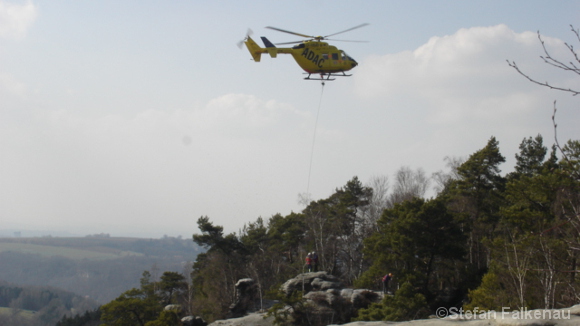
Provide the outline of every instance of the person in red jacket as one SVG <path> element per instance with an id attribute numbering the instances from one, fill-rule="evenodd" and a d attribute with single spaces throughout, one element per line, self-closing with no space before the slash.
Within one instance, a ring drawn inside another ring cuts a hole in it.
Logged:
<path id="1" fill-rule="evenodd" d="M 308 272 L 312 272 L 312 255 L 313 254 L 309 253 L 308 254 L 306 257 L 306 266 L 308 270 Z"/>

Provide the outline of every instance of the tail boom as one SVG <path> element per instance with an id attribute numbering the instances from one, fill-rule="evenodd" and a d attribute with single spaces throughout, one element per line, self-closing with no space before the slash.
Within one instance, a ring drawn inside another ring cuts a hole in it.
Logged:
<path id="1" fill-rule="evenodd" d="M 261 54 L 266 52 L 265 49 L 261 48 L 253 39 L 248 36 L 245 42 L 244 42 L 254 61 L 256 62 L 260 62 L 261 56 Z"/>
<path id="2" fill-rule="evenodd" d="M 265 46 L 265 48 L 260 47 L 253 39 L 248 36 L 244 43 L 245 43 L 252 57 L 255 62 L 260 62 L 262 52 L 263 53 L 268 53 L 272 58 L 276 58 L 278 53 L 292 53 L 290 48 L 278 48 L 265 37 L 261 37 L 262 40 Z"/>

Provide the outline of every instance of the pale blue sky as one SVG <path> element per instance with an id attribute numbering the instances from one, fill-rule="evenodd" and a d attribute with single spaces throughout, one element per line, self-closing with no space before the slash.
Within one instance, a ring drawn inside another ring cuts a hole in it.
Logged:
<path id="1" fill-rule="evenodd" d="M 580 89 L 578 76 L 558 73 L 541 62 L 541 48 L 535 33 L 540 30 L 554 54 L 570 59 L 560 40 L 579 46 L 568 25 L 580 25 L 580 1 L 568 1 L 286 1 L 0 1 L 0 229 L 48 229 L 83 234 L 106 232 L 112 235 L 160 236 L 164 234 L 188 236 L 197 231 L 195 221 L 203 214 L 232 232 L 260 216 L 301 210 L 296 197 L 306 191 L 314 125 L 321 92 L 321 83 L 303 80 L 302 72 L 290 56 L 264 57 L 261 63 L 252 62 L 248 51 L 235 47 L 250 27 L 256 40 L 265 35 L 273 42 L 295 41 L 295 37 L 263 28 L 273 26 L 305 34 L 328 35 L 365 22 L 370 25 L 335 38 L 369 40 L 365 43 L 333 43 L 356 59 L 360 65 L 352 71 L 354 76 L 327 83 L 322 98 L 309 189 L 314 199 L 325 198 L 356 175 L 364 182 L 377 175 L 391 175 L 402 166 L 424 169 L 429 174 L 445 168 L 444 156 L 466 156 L 483 147 L 491 136 L 497 136 L 502 154 L 509 159 L 502 170 L 510 171 L 521 139 L 541 133 L 549 146 L 553 139 L 551 120 L 553 100 L 558 100 L 559 140 L 579 139 L 580 108 L 577 98 L 530 84 L 507 65 L 506 59 L 514 60 L 535 77 Z"/>

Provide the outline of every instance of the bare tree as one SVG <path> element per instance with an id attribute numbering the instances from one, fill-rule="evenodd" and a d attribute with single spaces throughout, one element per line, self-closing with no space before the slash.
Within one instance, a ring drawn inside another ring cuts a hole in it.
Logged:
<path id="1" fill-rule="evenodd" d="M 415 198 L 420 198 L 424 197 L 428 189 L 430 182 L 430 178 L 427 177 L 423 169 L 421 168 L 414 170 L 407 166 L 403 166 L 395 173 L 395 182 L 392 193 L 390 195 L 388 201 L 388 207 L 391 207 L 398 203 Z"/>
<path id="2" fill-rule="evenodd" d="M 378 230 L 376 226 L 378 220 L 381 216 L 383 211 L 387 208 L 388 201 L 389 181 L 389 177 L 384 175 L 380 176 L 372 176 L 371 180 L 367 183 L 367 187 L 373 188 L 373 195 L 368 206 L 366 214 L 368 222 L 368 230 L 376 232 Z"/>
<path id="3" fill-rule="evenodd" d="M 441 170 L 432 174 L 432 178 L 435 183 L 434 190 L 438 193 L 442 192 L 445 188 L 452 180 L 456 180 L 460 178 L 459 173 L 458 175 L 457 169 L 464 161 L 464 159 L 460 157 L 451 157 L 447 156 L 443 159 L 446 161 L 446 166 L 449 170 L 447 173 Z"/>
<path id="4" fill-rule="evenodd" d="M 187 289 L 184 298 L 186 307 L 185 309 L 188 315 L 193 315 L 193 300 L 195 291 L 193 282 L 192 278 L 193 266 L 194 262 L 186 261 L 182 263 L 182 273 L 185 277 L 185 281 L 187 285 Z"/>

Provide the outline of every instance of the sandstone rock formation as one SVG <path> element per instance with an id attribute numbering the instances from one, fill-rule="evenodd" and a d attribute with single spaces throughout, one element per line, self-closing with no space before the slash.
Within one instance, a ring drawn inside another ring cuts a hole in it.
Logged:
<path id="1" fill-rule="evenodd" d="M 300 274 L 284 283 L 280 289 L 288 296 L 297 291 L 303 291 L 310 308 L 309 312 L 319 321 L 328 321 L 321 324 L 340 324 L 348 320 L 349 316 L 357 309 L 367 307 L 370 303 L 380 301 L 383 297 L 382 293 L 361 289 L 345 289 L 337 278 L 324 272 L 313 272 Z M 342 325 L 354 326 L 477 326 L 580 326 L 580 304 L 570 308 L 550 310 L 532 310 L 493 312 L 473 314 L 453 315 L 443 318 L 434 317 L 429 319 L 400 322 L 388 322 L 384 321 L 368 322 L 353 322 Z M 258 301 L 256 284 L 250 279 L 241 279 L 236 286 L 236 302 L 231 306 L 232 314 L 237 313 L 241 317 L 217 321 L 209 326 L 248 326 L 252 325 L 265 326 L 273 326 L 273 317 L 264 318 L 265 313 L 246 313 L 256 311 L 256 306 Z"/>
<path id="2" fill-rule="evenodd" d="M 576 326 L 580 325 L 580 304 L 570 308 L 550 310 L 536 310 L 527 311 L 522 314 L 517 314 L 509 313 L 502 315 L 500 311 L 494 315 L 490 314 L 485 316 L 480 316 L 476 319 L 471 316 L 467 318 L 464 316 L 459 316 L 443 318 L 433 318 L 429 319 L 400 322 L 383 321 L 365 322 L 355 322 L 344 324 L 342 326 Z M 252 314 L 244 317 L 213 322 L 210 326 L 273 326 L 273 318 L 263 319 L 264 314 Z M 535 318 L 537 313 L 539 318 Z M 548 311 L 552 312 L 550 316 Z"/>
<path id="3" fill-rule="evenodd" d="M 340 289 L 343 287 L 338 278 L 323 271 L 321 272 L 317 272 L 303 273 L 298 275 L 294 278 L 287 281 L 282 285 L 281 290 L 289 296 L 296 291 L 301 291 L 306 294 L 312 291 L 325 291 L 329 289 Z"/>
<path id="4" fill-rule="evenodd" d="M 259 300 L 258 286 L 253 279 L 249 278 L 245 278 L 238 281 L 235 286 L 236 290 L 236 299 L 234 303 L 230 306 L 230 314 L 232 318 L 243 317 L 248 311 L 255 311 L 256 304 L 256 300 Z"/>
<path id="5" fill-rule="evenodd" d="M 185 316 L 187 317 L 183 317 L 181 320 L 183 326 L 207 326 L 207 322 L 204 321 L 201 317 L 195 316 Z"/>

